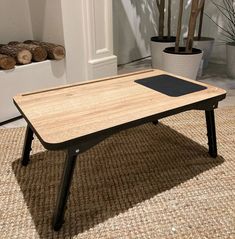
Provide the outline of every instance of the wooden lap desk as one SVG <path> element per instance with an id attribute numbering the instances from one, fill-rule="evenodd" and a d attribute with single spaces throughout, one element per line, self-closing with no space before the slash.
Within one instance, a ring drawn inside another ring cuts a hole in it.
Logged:
<path id="1" fill-rule="evenodd" d="M 217 157 L 216 136 L 214 114 L 214 109 L 218 107 L 218 102 L 226 97 L 226 91 L 222 89 L 199 82 L 183 78 L 178 78 L 165 72 L 157 70 L 149 70 L 120 76 L 70 85 L 34 92 L 18 95 L 14 97 L 14 102 L 20 112 L 28 124 L 26 132 L 22 159 L 22 163 L 25 167 L 29 162 L 29 158 L 34 132 L 44 147 L 49 150 L 66 150 L 67 154 L 53 218 L 53 226 L 54 230 L 59 230 L 63 223 L 66 203 L 77 157 L 79 153 L 83 152 L 111 135 L 125 129 L 133 127 L 149 122 L 157 123 L 159 119 L 185 111 L 195 109 L 205 111 L 207 127 L 209 150 L 211 157 Z"/>

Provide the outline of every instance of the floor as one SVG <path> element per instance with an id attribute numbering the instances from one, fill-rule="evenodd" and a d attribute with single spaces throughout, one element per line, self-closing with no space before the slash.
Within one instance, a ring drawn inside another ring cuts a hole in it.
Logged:
<path id="1" fill-rule="evenodd" d="M 222 64 L 219 64 L 211 63 L 205 71 L 203 75 L 199 80 L 206 83 L 217 86 L 224 89 L 228 91 L 226 99 L 219 104 L 220 107 L 235 106 L 235 79 L 231 79 L 227 77 L 226 72 L 226 66 Z M 118 74 L 122 74 L 151 68 L 151 58 L 145 58 L 145 59 L 133 62 L 128 64 L 122 65 L 118 67 Z M 12 128 L 26 126 L 26 122 L 22 119 L 9 123 L 1 126 L 0 125 L 0 129 L 3 128 Z"/>

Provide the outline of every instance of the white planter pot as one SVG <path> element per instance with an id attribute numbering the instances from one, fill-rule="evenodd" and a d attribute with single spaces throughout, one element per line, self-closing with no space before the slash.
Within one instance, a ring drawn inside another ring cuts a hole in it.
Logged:
<path id="1" fill-rule="evenodd" d="M 202 56 L 203 64 L 203 69 L 207 68 L 211 54 L 212 52 L 215 39 L 213 38 L 206 37 L 202 37 L 200 41 L 196 40 L 194 40 L 194 47 L 198 49 L 201 49 L 203 52 L 203 58 Z"/>
<path id="2" fill-rule="evenodd" d="M 190 54 L 181 54 L 169 53 L 169 49 L 165 49 L 163 53 L 163 70 L 176 75 L 185 77 L 196 80 L 197 75 L 198 71 L 203 54 L 204 53 L 200 50 L 196 49 L 196 53 Z"/>
<path id="3" fill-rule="evenodd" d="M 194 40 L 193 47 L 199 49 L 201 49 L 203 52 L 202 62 L 201 65 L 202 67 L 201 72 L 206 68 L 207 68 L 211 54 L 212 52 L 215 39 L 213 38 L 205 37 L 201 37 L 201 38 L 200 42 L 196 37 Z M 185 37 L 184 41 L 186 44 L 187 39 Z"/>
<path id="4" fill-rule="evenodd" d="M 227 72 L 228 76 L 235 79 L 235 44 L 234 42 L 232 43 L 228 43 L 226 44 L 227 58 Z"/>
<path id="5" fill-rule="evenodd" d="M 151 50 L 152 64 L 152 68 L 157 69 L 163 70 L 163 50 L 168 47 L 174 47 L 175 45 L 175 38 L 172 37 L 172 41 L 170 42 L 164 42 L 158 41 L 158 37 L 152 37 L 151 39 L 150 46 Z"/>

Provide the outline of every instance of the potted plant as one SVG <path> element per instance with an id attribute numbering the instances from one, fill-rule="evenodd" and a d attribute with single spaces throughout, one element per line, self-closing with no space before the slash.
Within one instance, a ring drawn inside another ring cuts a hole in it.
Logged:
<path id="1" fill-rule="evenodd" d="M 201 75 L 204 69 L 207 68 L 212 51 L 215 39 L 214 38 L 202 36 L 202 32 L 204 15 L 205 1 L 204 2 L 200 12 L 199 25 L 198 32 L 197 36 L 194 37 L 194 47 L 202 50 L 203 51 L 203 55 L 202 60 L 200 74 Z M 186 37 L 185 39 L 184 38 L 185 42 L 187 41 Z"/>
<path id="2" fill-rule="evenodd" d="M 167 35 L 164 35 L 165 25 L 165 9 L 166 1 L 164 0 L 156 0 L 157 7 L 159 14 L 159 21 L 158 36 L 155 36 L 151 38 L 151 44 L 150 42 L 152 61 L 152 66 L 153 68 L 162 69 L 162 53 L 165 48 L 175 46 L 175 37 L 171 36 L 171 10 L 172 0 L 168 0 L 168 10 L 167 31 Z"/>
<path id="3" fill-rule="evenodd" d="M 218 10 L 224 17 L 226 21 L 226 25 L 225 26 L 221 26 L 216 23 L 211 17 L 207 15 L 222 31 L 225 38 L 226 45 L 227 59 L 227 73 L 229 77 L 234 78 L 235 78 L 235 7 L 234 3 L 235 4 L 234 0 L 223 0 L 223 5 L 217 3 L 213 1 L 212 2 L 216 7 Z"/>
<path id="4" fill-rule="evenodd" d="M 194 37 L 196 26 L 197 18 L 204 4 L 204 0 L 192 0 L 191 7 L 191 11 L 189 23 L 188 28 L 188 34 L 186 43 L 186 47 L 179 47 L 182 25 L 182 18 L 183 14 L 184 0 L 179 0 L 179 8 L 178 23 L 176 40 L 175 47 L 171 47 L 167 48 L 163 51 L 163 69 L 174 74 L 181 76 L 187 77 L 192 79 L 196 79 L 201 60 L 203 55 L 203 51 L 199 49 L 193 47 Z"/>

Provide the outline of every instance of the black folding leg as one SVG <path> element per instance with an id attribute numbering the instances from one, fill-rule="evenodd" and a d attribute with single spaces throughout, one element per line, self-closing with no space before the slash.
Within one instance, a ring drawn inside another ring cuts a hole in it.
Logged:
<path id="1" fill-rule="evenodd" d="M 22 156 L 22 164 L 23 166 L 27 166 L 29 162 L 30 158 L 30 151 L 33 149 L 31 148 L 33 137 L 33 133 L 32 129 L 28 126 L 27 125 L 26 131 L 24 144 Z"/>
<path id="2" fill-rule="evenodd" d="M 62 226 L 64 222 L 64 217 L 66 206 L 67 198 L 68 200 L 69 191 L 73 175 L 74 170 L 76 163 L 77 153 L 69 150 L 68 151 L 64 167 L 63 173 L 60 184 L 59 192 L 58 192 L 56 205 L 53 218 L 53 227 L 55 231 L 59 231 Z"/>
<path id="3" fill-rule="evenodd" d="M 209 110 L 211 111 L 205 111 L 206 115 L 207 132 L 208 140 L 209 150 L 209 154 L 214 158 L 218 157 L 217 156 L 217 147 L 216 136 L 215 121 L 214 114 L 214 110 Z"/>
<path id="4" fill-rule="evenodd" d="M 155 126 L 156 125 L 160 122 L 157 120 L 156 120 L 152 122 Z"/>

